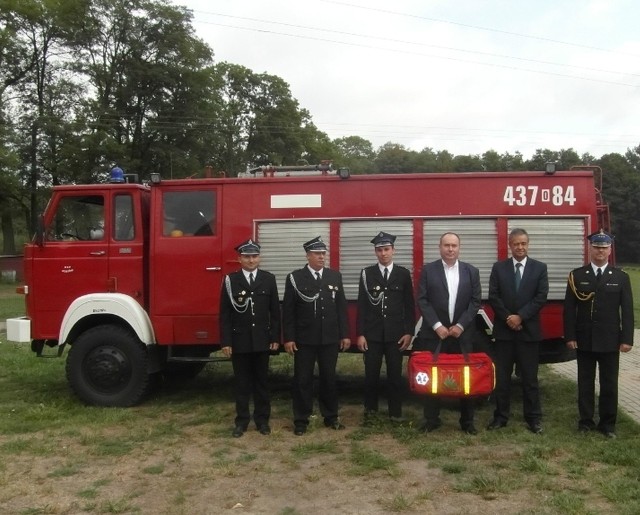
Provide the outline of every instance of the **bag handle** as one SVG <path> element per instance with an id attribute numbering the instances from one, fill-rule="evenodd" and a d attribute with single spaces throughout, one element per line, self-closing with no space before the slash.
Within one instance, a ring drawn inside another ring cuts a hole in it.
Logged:
<path id="1" fill-rule="evenodd" d="M 440 354 L 442 346 L 442 341 L 444 340 L 439 340 L 435 350 L 433 354 L 433 362 L 436 363 Z M 461 344 L 460 343 L 461 352 L 462 354 L 466 363 L 470 362 L 469 354 L 470 353 L 465 350 L 466 345 Z"/>

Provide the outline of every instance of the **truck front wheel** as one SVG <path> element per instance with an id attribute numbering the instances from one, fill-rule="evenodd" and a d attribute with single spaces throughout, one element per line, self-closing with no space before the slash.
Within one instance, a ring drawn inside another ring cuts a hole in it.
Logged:
<path id="1" fill-rule="evenodd" d="M 126 407 L 139 403 L 147 393 L 150 386 L 150 382 L 147 352 L 143 344 L 131 333 L 124 328 L 112 325 L 103 325 L 91 328 L 80 335 L 71 346 L 66 363 L 66 371 L 67 379 L 73 391 L 81 400 L 90 405 Z"/>

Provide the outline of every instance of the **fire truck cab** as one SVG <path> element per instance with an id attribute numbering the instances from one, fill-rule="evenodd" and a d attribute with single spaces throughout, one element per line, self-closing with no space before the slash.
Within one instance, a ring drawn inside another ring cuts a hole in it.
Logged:
<path id="1" fill-rule="evenodd" d="M 35 239 L 25 247 L 25 297 L 32 349 L 40 355 L 45 346 L 69 347 L 65 373 L 74 392 L 86 403 L 105 406 L 128 406 L 139 402 L 148 390 L 154 374 L 174 372 L 196 373 L 219 347 L 219 296 L 224 275 L 238 268 L 235 246 L 249 237 L 259 241 L 263 249 L 261 267 L 275 274 L 282 297 L 286 274 L 306 263 L 302 243 L 320 234 L 329 245 L 328 266 L 342 271 L 354 332 L 359 270 L 376 260 L 369 241 L 380 230 L 397 235 L 395 262 L 409 268 L 416 283 L 423 263 L 439 258 L 438 244 L 441 233 L 452 230 L 461 236 L 461 258 L 480 269 L 484 299 L 487 295 L 489 275 L 493 262 L 508 257 L 508 232 L 515 227 L 525 228 L 530 236 L 530 255 L 548 264 L 550 285 L 549 300 L 542 313 L 544 339 L 541 362 L 571 360 L 563 343 L 561 314 L 567 274 L 573 268 L 583 264 L 588 254 L 584 236 L 602 227 L 608 228 L 608 209 L 599 196 L 592 169 L 552 172 L 479 172 L 448 174 L 368 175 L 354 176 L 325 167 L 312 172 L 270 168 L 256 169 L 240 178 L 211 178 L 162 180 L 155 175 L 149 184 L 121 183 L 55 186 Z M 490 338 L 493 312 L 486 305 L 477 318 Z"/>

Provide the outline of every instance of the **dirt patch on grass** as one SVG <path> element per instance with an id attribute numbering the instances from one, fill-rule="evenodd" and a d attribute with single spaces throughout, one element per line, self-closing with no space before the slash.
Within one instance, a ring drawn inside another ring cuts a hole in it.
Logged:
<path id="1" fill-rule="evenodd" d="M 455 463 L 471 466 L 463 457 L 450 456 L 449 473 L 442 470 L 449 458 L 440 456 L 436 467 L 432 460 L 412 457 L 414 445 L 451 446 L 464 450 L 468 439 L 452 423 L 436 436 L 419 434 L 409 422 L 404 427 L 382 426 L 371 429 L 361 427 L 360 408 L 353 406 L 343 409 L 344 431 L 328 430 L 313 420 L 308 433 L 301 437 L 294 436 L 288 420 L 273 420 L 273 434 L 264 437 L 252 428 L 242 437 L 234 440 L 230 435 L 230 425 L 220 420 L 183 427 L 175 436 L 164 435 L 165 444 L 161 448 L 141 440 L 138 446 L 121 455 L 115 450 L 103 456 L 95 445 L 96 435 L 91 436 L 92 444 L 85 444 L 88 435 L 60 437 L 43 448 L 43 441 L 36 444 L 42 455 L 31 455 L 26 448 L 2 465 L 0 502 L 4 513 L 170 513 L 201 514 L 224 513 L 281 514 L 310 513 L 376 514 L 408 511 L 449 514 L 500 513 L 510 514 L 524 512 L 541 502 L 522 487 L 515 491 L 493 492 L 460 484 Z M 475 445 L 476 455 L 492 455 L 491 449 Z M 16 440 L 3 437 L 3 446 L 16 445 Z"/>

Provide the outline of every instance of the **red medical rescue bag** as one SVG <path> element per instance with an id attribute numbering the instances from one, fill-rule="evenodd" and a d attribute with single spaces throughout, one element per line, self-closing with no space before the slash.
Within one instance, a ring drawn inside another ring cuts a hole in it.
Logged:
<path id="1" fill-rule="evenodd" d="M 490 357 L 485 353 L 448 354 L 428 351 L 418 351 L 411 354 L 408 361 L 408 378 L 411 391 L 418 394 L 448 397 L 468 397 L 489 395 L 495 387 L 495 366 Z"/>

